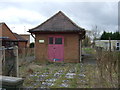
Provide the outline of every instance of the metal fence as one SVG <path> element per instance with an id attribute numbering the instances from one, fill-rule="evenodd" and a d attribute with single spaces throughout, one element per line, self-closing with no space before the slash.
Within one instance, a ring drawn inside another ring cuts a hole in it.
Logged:
<path id="1" fill-rule="evenodd" d="M 18 49 L 19 55 L 18 54 L 19 60 L 19 65 L 23 65 L 22 64 L 33 62 L 31 61 L 35 60 L 35 57 L 34 48 L 20 48 Z"/>
<path id="2" fill-rule="evenodd" d="M 0 46 L 0 59 L 1 63 L 0 68 L 1 66 L 0 74 L 6 76 L 17 76 L 18 78 L 19 74 L 19 66 L 25 63 L 26 62 L 30 62 L 34 60 L 34 48 L 18 48 L 17 46 L 5 48 L 3 45 L 1 48 Z"/>
<path id="3" fill-rule="evenodd" d="M 17 46 L 5 48 L 3 45 L 0 49 L 0 55 L 1 53 L 0 58 L 2 65 L 1 64 L 2 69 L 1 72 L 2 70 L 1 74 L 7 76 L 19 76 L 17 75 L 18 71 L 18 47 Z"/>

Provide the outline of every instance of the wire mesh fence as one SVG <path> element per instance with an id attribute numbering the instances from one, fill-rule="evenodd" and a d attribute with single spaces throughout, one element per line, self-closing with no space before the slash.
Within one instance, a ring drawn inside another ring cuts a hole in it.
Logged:
<path id="1" fill-rule="evenodd" d="M 32 62 L 30 61 L 34 60 L 34 48 L 19 48 L 16 46 L 12 47 L 4 48 L 6 47 L 0 47 L 0 59 L 1 63 L 0 67 L 3 69 L 0 70 L 0 74 L 6 76 L 19 76 L 19 70 L 18 70 L 20 65 L 25 64 L 23 63 Z"/>
<path id="2" fill-rule="evenodd" d="M 35 58 L 34 49 L 35 48 L 19 48 L 18 50 L 19 54 L 18 58 L 19 56 L 19 65 L 20 65 L 32 62 Z"/>
<path id="3" fill-rule="evenodd" d="M 4 48 L 6 47 L 4 47 L 0 48 L 1 56 L 2 67 L 1 65 L 2 69 L 2 75 L 9 76 L 17 76 L 17 63 L 18 57 L 17 59 L 18 55 L 17 56 L 18 52 L 17 53 L 18 50 L 17 46 L 13 47 Z"/>

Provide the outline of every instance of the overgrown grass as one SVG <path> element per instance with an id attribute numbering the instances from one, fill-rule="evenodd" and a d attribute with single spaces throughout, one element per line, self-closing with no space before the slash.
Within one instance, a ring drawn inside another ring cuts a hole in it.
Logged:
<path id="1" fill-rule="evenodd" d="M 25 87 L 29 87 L 31 86 L 35 88 L 39 88 L 43 85 L 41 83 L 48 79 L 56 79 L 56 81 L 52 82 L 55 84 L 51 86 L 45 86 L 48 88 L 113 88 L 117 87 L 118 84 L 117 79 L 117 75 L 115 72 L 113 76 L 114 80 L 114 83 L 113 83 L 108 80 L 106 80 L 109 75 L 107 72 L 106 74 L 108 74 L 105 78 L 105 75 L 103 80 L 100 76 L 101 74 L 101 73 L 100 69 L 95 65 L 90 65 L 74 64 L 66 64 L 63 66 L 62 64 L 58 66 L 57 66 L 53 64 L 50 65 L 44 65 L 40 67 L 42 68 L 39 68 L 39 72 L 38 69 L 37 71 L 33 69 L 33 71 L 32 75 L 35 75 L 36 72 L 38 72 L 40 73 L 36 75 L 38 76 L 36 76 L 30 77 L 29 74 L 26 76 L 24 84 Z M 42 81 L 37 82 L 36 80 L 39 78 L 39 75 L 44 75 L 42 74 L 44 73 L 49 73 L 47 77 Z M 75 74 L 73 78 L 66 78 L 66 74 L 69 73 L 71 73 L 70 70 L 74 70 L 73 71 L 72 73 L 76 73 Z M 62 74 L 58 77 L 55 77 L 54 74 L 60 71 L 61 70 L 62 70 Z M 59 86 L 65 82 L 62 81 L 69 81 L 65 84 L 69 84 L 68 85 L 67 87 L 61 86 Z M 34 85 L 35 83 L 39 84 L 35 86 Z M 86 76 L 81 76 L 84 75 Z"/>
<path id="2" fill-rule="evenodd" d="M 35 62 L 27 64 L 27 68 L 26 65 L 21 66 L 20 68 L 21 78 L 23 74 L 25 78 L 24 87 L 42 88 L 42 83 L 49 79 L 56 79 L 51 86 L 46 86 L 46 88 L 118 88 L 118 60 L 120 60 L 120 52 L 116 52 L 100 51 L 95 52 L 95 50 L 89 48 L 85 49 L 87 53 L 92 54 L 90 53 L 94 54 L 95 57 L 97 61 L 97 64 L 95 65 L 91 64 L 73 63 L 54 63 L 40 64 L 40 63 L 35 61 Z M 36 81 L 40 78 L 39 75 L 43 75 L 43 73 L 49 73 L 47 77 L 45 77 L 43 81 Z M 74 78 L 68 78 L 65 76 L 69 73 L 72 73 L 76 74 L 72 77 Z M 57 77 L 54 76 L 55 73 L 59 73 L 61 71 L 62 74 L 61 74 Z M 30 73 L 31 75 L 35 75 L 37 76 L 30 77 Z M 62 84 L 67 85 L 69 86 L 61 86 Z M 31 71 L 33 72 L 29 72 L 29 69 L 33 70 Z M 31 66 L 32 64 L 34 67 L 34 68 Z M 48 81 L 47 83 L 49 83 Z M 39 74 L 36 74 L 37 73 Z M 37 85 L 34 85 L 35 84 Z"/>
<path id="3" fill-rule="evenodd" d="M 97 61 L 97 65 L 99 73 L 100 81 L 101 83 L 105 85 L 105 86 L 110 88 L 113 87 L 118 87 L 118 62 L 120 59 L 120 52 L 116 51 L 97 51 L 96 55 Z"/>
<path id="4" fill-rule="evenodd" d="M 87 47 L 89 48 L 82 48 L 83 51 L 87 54 L 95 54 L 96 53 L 95 49 L 91 48 Z"/>

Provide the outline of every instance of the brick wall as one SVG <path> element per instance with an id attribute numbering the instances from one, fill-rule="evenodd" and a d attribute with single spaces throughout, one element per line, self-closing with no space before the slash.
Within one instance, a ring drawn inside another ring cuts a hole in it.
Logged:
<path id="1" fill-rule="evenodd" d="M 4 24 L 2 24 L 2 37 L 10 37 L 8 38 L 16 40 L 15 36 L 13 34 L 8 27 Z"/>
<path id="2" fill-rule="evenodd" d="M 27 42 L 18 42 L 18 47 L 21 48 L 26 48 L 27 44 Z"/>
<path id="3" fill-rule="evenodd" d="M 80 56 L 78 55 L 80 55 L 79 52 L 79 38 L 78 34 L 61 34 L 61 36 L 64 36 L 64 62 L 73 62 L 78 63 L 79 61 Z M 48 61 L 48 52 L 47 54 L 48 46 L 48 36 L 53 34 L 36 34 L 35 37 L 36 35 L 35 46 L 35 52 L 36 60 L 39 60 L 40 62 L 44 62 Z M 45 42 L 41 44 L 40 42 L 39 44 L 39 40 L 44 40 Z"/>
<path id="4" fill-rule="evenodd" d="M 27 40 L 28 40 L 27 45 L 28 48 L 30 44 L 30 35 L 26 34 L 19 34 L 20 36 Z"/>

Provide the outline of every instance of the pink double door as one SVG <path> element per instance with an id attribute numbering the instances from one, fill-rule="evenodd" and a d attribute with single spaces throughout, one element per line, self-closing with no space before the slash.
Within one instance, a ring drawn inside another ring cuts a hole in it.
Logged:
<path id="1" fill-rule="evenodd" d="M 64 59 L 64 37 L 62 36 L 49 36 L 48 39 L 48 58 L 50 61 L 59 62 L 63 61 Z"/>

